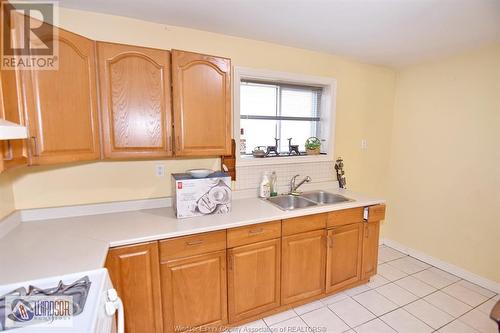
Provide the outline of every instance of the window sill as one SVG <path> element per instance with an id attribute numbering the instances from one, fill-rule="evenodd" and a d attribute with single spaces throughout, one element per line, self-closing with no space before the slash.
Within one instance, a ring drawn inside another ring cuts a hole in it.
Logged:
<path id="1" fill-rule="evenodd" d="M 327 154 L 322 155 L 315 155 L 293 156 L 273 157 L 269 157 L 259 158 L 251 156 L 244 156 L 238 155 L 237 157 L 236 166 L 244 166 L 267 165 L 273 165 L 290 164 L 303 163 L 326 162 L 333 162 L 333 158 Z"/>

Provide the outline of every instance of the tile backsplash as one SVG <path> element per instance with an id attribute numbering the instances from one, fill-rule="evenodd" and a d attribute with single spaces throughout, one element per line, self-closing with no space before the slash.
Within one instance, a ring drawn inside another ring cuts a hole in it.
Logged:
<path id="1" fill-rule="evenodd" d="M 249 166 L 237 166 L 237 180 L 235 183 L 235 190 L 257 189 L 265 171 L 275 171 L 277 175 L 277 179 L 279 194 L 288 191 L 290 179 L 296 174 L 300 175 L 299 180 L 306 176 L 310 176 L 313 183 L 318 182 L 322 182 L 335 180 L 334 162 L 313 162 L 311 163 L 279 164 L 275 165 Z"/>

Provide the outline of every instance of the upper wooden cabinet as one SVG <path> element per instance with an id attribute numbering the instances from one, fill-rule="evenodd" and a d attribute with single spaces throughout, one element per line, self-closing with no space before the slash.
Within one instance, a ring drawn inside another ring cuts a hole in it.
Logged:
<path id="1" fill-rule="evenodd" d="M 230 77 L 231 64 L 229 59 L 176 50 L 172 50 L 172 59 L 173 103 L 174 124 L 175 154 L 179 156 L 206 156 L 229 155 L 231 147 L 231 81 Z"/>
<path id="2" fill-rule="evenodd" d="M 363 223 L 357 223 L 334 228 L 328 231 L 327 241 L 328 245 L 327 254 L 326 279 L 326 293 L 341 289 L 344 287 L 357 282 L 361 279 L 361 264 L 363 240 Z"/>
<path id="3" fill-rule="evenodd" d="M 98 54 L 104 154 L 104 158 L 150 158 L 167 157 L 172 155 L 171 138 L 172 123 L 171 118 L 170 77 L 170 55 L 169 51 L 134 46 L 97 42 Z"/>
<path id="4" fill-rule="evenodd" d="M 95 160 L 99 159 L 100 155 L 95 56 L 95 42 L 83 37 L 58 28 L 59 53 L 57 70 L 26 70 L 20 71 L 26 106 L 25 114 L 30 136 L 30 164 L 49 164 Z M 40 38 L 47 44 L 53 43 L 52 35 Z"/>
<path id="5" fill-rule="evenodd" d="M 128 333 L 163 333 L 162 320 L 162 312 L 160 292 L 160 279 L 158 249 L 158 242 L 151 242 L 138 245 L 114 248 L 109 251 L 105 265 L 109 272 L 114 287 L 117 291 L 124 304 L 125 318 L 125 331 Z"/>
<path id="6" fill-rule="evenodd" d="M 326 265 L 325 258 L 326 257 L 325 230 L 316 230 L 318 231 L 307 232 L 285 237 L 282 240 L 282 279 L 281 294 L 282 304 L 288 304 L 322 294 L 325 289 L 325 269 Z"/>
<path id="7" fill-rule="evenodd" d="M 0 72 L 0 118 L 2 118 L 18 124 L 25 124 L 23 113 L 23 101 L 20 92 L 20 75 L 19 71 L 13 70 L 4 70 Z M 0 141 L 0 158 L 1 164 L 0 171 L 7 170 L 14 167 L 25 165 L 28 163 L 28 156 L 26 144 L 26 140 L 19 139 L 17 140 L 10 140 Z"/>

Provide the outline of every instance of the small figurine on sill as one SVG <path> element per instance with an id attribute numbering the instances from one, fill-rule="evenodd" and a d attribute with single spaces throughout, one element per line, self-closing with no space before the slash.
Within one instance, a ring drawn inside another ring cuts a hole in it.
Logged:
<path id="1" fill-rule="evenodd" d="M 292 138 L 288 138 L 288 146 L 289 150 L 288 155 L 301 155 L 299 149 L 299 145 L 293 145 L 291 144 Z"/>
<path id="2" fill-rule="evenodd" d="M 274 153 L 276 155 L 274 156 L 279 156 L 279 143 L 280 139 L 276 138 L 274 138 L 275 142 L 275 146 L 268 146 L 267 148 L 266 157 L 270 155 L 270 153 Z"/>

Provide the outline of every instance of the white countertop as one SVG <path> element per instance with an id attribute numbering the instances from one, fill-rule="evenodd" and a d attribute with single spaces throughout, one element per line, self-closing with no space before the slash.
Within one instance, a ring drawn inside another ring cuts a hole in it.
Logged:
<path id="1" fill-rule="evenodd" d="M 319 206 L 291 211 L 284 211 L 258 198 L 237 199 L 232 201 L 231 213 L 220 215 L 213 215 L 184 219 L 175 218 L 173 208 L 161 208 L 115 213 L 27 222 L 21 223 L 0 240 L 0 285 L 21 281 L 86 271 L 103 267 L 108 248 L 112 247 L 206 232 L 324 212 L 383 203 L 384 200 L 366 197 L 349 191 L 328 189 L 329 192 L 338 193 L 355 200 L 339 204 Z"/>

